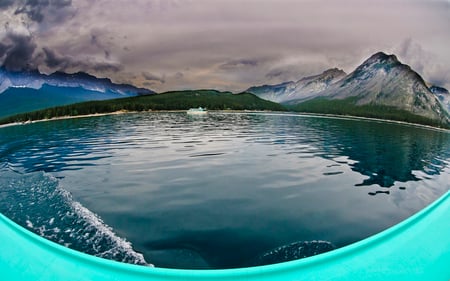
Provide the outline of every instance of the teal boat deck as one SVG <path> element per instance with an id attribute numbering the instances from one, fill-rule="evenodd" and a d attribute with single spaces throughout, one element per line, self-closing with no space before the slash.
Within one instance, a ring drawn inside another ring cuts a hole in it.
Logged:
<path id="1" fill-rule="evenodd" d="M 450 280 L 450 190 L 431 205 L 404 221 L 378 234 L 356 243 L 327 253 L 304 259 L 272 265 L 248 268 L 221 270 L 178 270 L 146 267 L 115 262 L 83 254 L 56 244 L 28 231 L 0 214 L 0 275 L 2 280 L 135 280 L 239 280 L 353 280 L 439 280 L 446 281 Z"/>

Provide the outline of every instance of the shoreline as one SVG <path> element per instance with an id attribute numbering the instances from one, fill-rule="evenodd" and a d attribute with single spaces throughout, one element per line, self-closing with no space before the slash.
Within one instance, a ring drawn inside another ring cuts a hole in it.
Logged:
<path id="1" fill-rule="evenodd" d="M 0 128 L 15 126 L 20 125 L 25 125 L 44 122 L 70 119 L 85 118 L 92 117 L 96 117 L 112 115 L 118 115 L 128 113 L 132 113 L 132 111 L 115 111 L 117 112 L 103 113 L 99 113 L 83 115 L 65 116 L 54 117 L 52 118 L 47 119 L 31 120 L 23 122 L 16 122 L 4 124 L 0 125 Z"/>
<path id="2" fill-rule="evenodd" d="M 417 127 L 437 131 L 450 133 L 450 129 L 434 127 L 433 126 L 402 121 L 385 119 L 365 117 L 348 115 L 344 115 L 312 113 L 303 112 L 283 111 L 255 110 L 208 110 L 209 112 L 238 113 L 242 114 L 247 113 L 261 113 L 275 115 L 286 115 L 307 117 L 326 118 L 349 120 L 359 120 L 375 122 L 388 123 Z M 14 122 L 0 125 L 0 129 L 2 128 L 20 125 L 24 125 L 43 122 L 52 121 L 72 119 L 95 117 L 133 113 L 160 113 L 169 112 L 179 113 L 186 112 L 186 110 L 159 110 L 137 111 L 118 110 L 120 111 L 116 111 L 107 113 L 98 113 L 82 115 L 66 116 L 53 117 L 53 118 L 21 122 Z"/>
<path id="3" fill-rule="evenodd" d="M 366 117 L 359 116 L 345 115 L 326 114 L 312 113 L 298 113 L 304 116 L 310 116 L 328 118 L 340 119 L 349 120 L 362 120 L 376 122 L 397 124 L 423 128 L 428 129 L 450 133 L 450 129 L 435 127 L 434 126 L 415 123 L 412 123 L 404 121 L 385 119 Z"/>

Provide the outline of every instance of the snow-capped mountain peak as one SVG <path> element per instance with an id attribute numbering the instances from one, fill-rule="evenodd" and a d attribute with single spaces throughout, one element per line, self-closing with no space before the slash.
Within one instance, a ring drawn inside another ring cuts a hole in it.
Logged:
<path id="1" fill-rule="evenodd" d="M 48 75 L 42 74 L 37 71 L 32 71 L 14 72 L 8 71 L 4 68 L 0 68 L 0 94 L 7 90 L 9 88 L 20 88 L 41 89 L 45 85 L 60 87 L 75 88 L 79 87 L 87 90 L 104 93 L 108 91 L 124 96 L 142 94 L 151 94 L 155 92 L 147 89 L 139 88 L 130 85 L 113 83 L 109 78 L 98 78 L 89 74 L 80 72 L 72 74 L 58 72 Z"/>

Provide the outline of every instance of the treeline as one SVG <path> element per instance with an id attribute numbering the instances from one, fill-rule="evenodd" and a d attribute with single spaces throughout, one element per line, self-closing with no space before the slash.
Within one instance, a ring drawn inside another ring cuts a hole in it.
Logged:
<path id="1" fill-rule="evenodd" d="M 289 106 L 290 109 L 296 111 L 310 113 L 330 114 L 341 115 L 347 115 L 361 117 L 374 118 L 399 121 L 418 124 L 427 125 L 435 127 L 450 129 L 450 124 L 417 115 L 405 110 L 401 110 L 391 106 L 377 105 L 373 104 L 361 105 L 356 105 L 356 99 L 352 97 L 350 98 L 340 100 L 336 99 L 331 100 L 324 98 L 318 98 L 304 102 L 300 104 Z"/>
<path id="2" fill-rule="evenodd" d="M 0 120 L 0 124 L 38 120 L 67 116 L 72 116 L 114 112 L 123 110 L 129 111 L 168 110 L 186 110 L 190 108 L 201 106 L 210 110 L 262 110 L 281 111 L 285 110 L 284 106 L 270 101 L 263 100 L 252 94 L 248 93 L 234 94 L 227 92 L 221 92 L 213 90 L 198 90 L 196 91 L 178 91 L 152 95 L 116 99 L 99 101 L 92 101 L 73 104 L 65 106 L 60 106 L 12 116 Z"/>
<path id="3" fill-rule="evenodd" d="M 344 115 L 400 121 L 450 129 L 450 124 L 434 120 L 392 107 L 380 105 L 356 105 L 355 97 L 341 100 L 331 100 L 324 98 L 318 98 L 294 105 L 284 105 L 261 99 L 254 95 L 249 93 L 233 94 L 229 92 L 221 92 L 213 90 L 193 90 L 191 91 L 177 91 L 158 94 L 99 101 L 91 101 L 56 107 L 12 116 L 0 120 L 0 124 L 48 119 L 60 117 L 107 113 L 119 111 L 177 110 L 185 110 L 201 106 L 210 110 L 259 110 L 282 111 L 288 110 L 309 113 Z"/>

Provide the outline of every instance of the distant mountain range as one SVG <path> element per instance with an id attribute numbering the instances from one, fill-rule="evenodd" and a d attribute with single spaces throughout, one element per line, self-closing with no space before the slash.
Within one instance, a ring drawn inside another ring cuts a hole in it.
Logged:
<path id="1" fill-rule="evenodd" d="M 252 98 L 241 95 L 238 99 L 231 101 L 229 95 L 214 95 L 218 91 L 211 90 L 201 92 L 204 103 L 196 96 L 200 91 L 187 91 L 169 92 L 154 99 L 133 99 L 132 97 L 152 95 L 153 91 L 124 84 L 116 84 L 106 78 L 97 78 L 85 73 L 68 74 L 59 72 L 47 75 L 36 72 L 10 72 L 0 67 L 0 119 L 6 117 L 37 110 L 87 101 L 106 100 L 124 97 L 131 97 L 127 104 L 120 102 L 88 104 L 95 111 L 97 105 L 108 105 L 105 110 L 113 109 L 134 110 L 138 111 L 146 109 L 183 109 L 187 106 L 205 106 L 211 109 L 215 108 L 289 110 L 303 112 L 346 115 L 387 119 L 450 128 L 450 94 L 446 89 L 436 86 L 427 86 L 422 77 L 408 66 L 399 62 L 396 56 L 379 52 L 367 59 L 351 73 L 347 74 L 342 70 L 335 68 L 327 70 L 320 74 L 275 85 L 267 85 L 251 87 L 246 92 L 253 94 Z M 258 98 L 281 104 L 276 106 L 259 102 Z M 80 111 L 78 106 L 76 110 L 68 110 L 69 114 Z M 35 116 L 47 116 L 50 111 Z M 52 116 L 60 113 L 54 112 Z"/>
<path id="2" fill-rule="evenodd" d="M 295 82 L 287 82 L 276 85 L 265 85 L 257 87 L 251 87 L 247 91 L 262 98 L 282 103 L 295 110 L 301 111 L 321 113 L 344 114 L 391 119 L 414 122 L 416 116 L 420 122 L 429 120 L 431 124 L 448 126 L 450 124 L 449 105 L 450 96 L 446 90 L 436 86 L 428 88 L 422 77 L 408 66 L 399 62 L 396 56 L 380 52 L 373 55 L 359 66 L 351 73 L 347 75 L 341 70 L 335 69 L 328 70 L 319 75 L 303 78 Z"/>
<path id="3" fill-rule="evenodd" d="M 92 100 L 103 100 L 124 97 L 154 94 L 151 90 L 140 88 L 125 84 L 117 84 L 106 78 L 100 78 L 81 72 L 73 74 L 69 74 L 58 72 L 48 75 L 42 74 L 37 71 L 21 72 L 10 72 L 3 68 L 0 68 L 0 118 L 20 113 L 27 112 L 57 106 Z"/>

